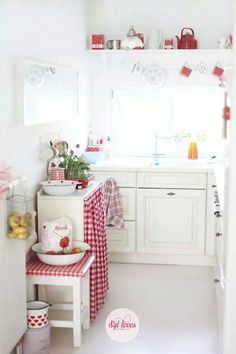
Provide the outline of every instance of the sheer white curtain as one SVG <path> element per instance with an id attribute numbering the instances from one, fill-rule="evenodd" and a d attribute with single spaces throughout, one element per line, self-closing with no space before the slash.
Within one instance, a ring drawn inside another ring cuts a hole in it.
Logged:
<path id="1" fill-rule="evenodd" d="M 145 89 L 137 90 L 125 89 L 115 90 L 112 99 L 111 122 L 111 132 L 113 139 L 114 151 L 116 155 L 125 156 L 150 156 L 154 151 L 156 133 L 159 137 L 171 137 L 177 134 L 182 135 L 186 132 L 190 133 L 195 136 L 207 139 L 205 145 L 209 146 L 220 142 L 222 125 L 223 124 L 222 113 L 224 102 L 224 93 L 222 89 L 217 87 L 197 88 L 190 88 L 164 88 L 157 90 L 151 90 Z M 160 138 L 158 142 L 158 153 L 165 153 L 172 156 L 185 156 L 187 140 L 183 139 L 181 143 L 177 143 L 173 140 L 162 139 Z"/>

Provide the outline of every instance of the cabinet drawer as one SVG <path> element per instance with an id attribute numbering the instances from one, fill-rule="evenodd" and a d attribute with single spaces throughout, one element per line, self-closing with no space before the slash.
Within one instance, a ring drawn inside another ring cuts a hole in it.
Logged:
<path id="1" fill-rule="evenodd" d="M 206 174 L 188 173 L 155 173 L 157 172 L 152 173 L 148 172 L 149 173 L 138 173 L 137 180 L 138 187 L 149 188 L 173 188 L 194 189 L 206 189 Z"/>
<path id="2" fill-rule="evenodd" d="M 130 221 L 126 221 L 124 229 L 117 229 L 113 227 L 108 227 L 108 231 L 107 235 L 108 239 L 108 251 L 111 252 L 135 252 L 135 222 Z"/>
<path id="3" fill-rule="evenodd" d="M 124 220 L 134 221 L 135 219 L 135 209 L 136 199 L 136 192 L 134 188 L 119 188 L 120 193 L 122 201 L 123 207 L 123 216 Z"/>
<path id="4" fill-rule="evenodd" d="M 119 188 L 120 187 L 136 187 L 136 173 L 128 172 L 118 172 L 110 171 L 112 172 L 106 171 L 102 172 L 98 171 L 100 172 L 95 172 L 96 180 L 100 182 L 106 181 L 105 180 L 109 177 L 113 177 L 116 182 Z"/>

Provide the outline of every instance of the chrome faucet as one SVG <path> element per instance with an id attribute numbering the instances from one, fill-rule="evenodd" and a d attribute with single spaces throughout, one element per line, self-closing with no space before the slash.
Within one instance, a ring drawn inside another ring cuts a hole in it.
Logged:
<path id="1" fill-rule="evenodd" d="M 164 155 L 165 154 L 160 154 L 156 151 L 159 151 L 157 150 L 158 142 L 158 138 L 163 138 L 161 137 L 156 134 L 155 135 L 155 142 L 154 153 L 152 155 L 154 159 L 153 162 L 154 165 L 159 165 L 159 158 L 162 157 L 163 159 Z"/>
<path id="2" fill-rule="evenodd" d="M 176 143 L 180 143 L 182 139 L 181 137 L 177 135 L 169 136 L 158 136 L 156 132 L 155 135 L 155 144 L 154 153 L 152 155 L 154 158 L 153 164 L 155 165 L 159 165 L 160 161 L 159 162 L 159 158 L 162 158 L 166 156 L 165 154 L 159 154 L 158 151 L 158 139 L 172 140 L 176 142 Z"/>

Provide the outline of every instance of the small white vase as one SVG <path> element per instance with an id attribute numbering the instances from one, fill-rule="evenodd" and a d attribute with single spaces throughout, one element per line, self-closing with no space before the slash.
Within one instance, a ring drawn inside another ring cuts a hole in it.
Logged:
<path id="1" fill-rule="evenodd" d="M 162 37 L 161 32 L 154 28 L 153 28 L 150 33 L 149 35 L 148 42 L 148 49 L 159 49 L 161 45 Z"/>

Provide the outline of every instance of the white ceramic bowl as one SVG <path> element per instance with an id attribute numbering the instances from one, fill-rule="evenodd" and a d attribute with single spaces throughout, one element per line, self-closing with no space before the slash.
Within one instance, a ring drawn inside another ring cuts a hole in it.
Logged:
<path id="1" fill-rule="evenodd" d="M 73 264 L 79 262 L 83 258 L 86 251 L 90 249 L 90 247 L 87 243 L 78 241 L 73 241 L 72 244 L 73 248 L 76 247 L 80 247 L 82 251 L 83 252 L 77 253 L 60 255 L 58 254 L 46 254 L 42 249 L 42 244 L 40 243 L 36 243 L 36 244 L 32 246 L 32 250 L 36 252 L 39 259 L 44 263 L 51 265 L 57 266 L 61 266 Z"/>
<path id="2" fill-rule="evenodd" d="M 66 181 L 55 180 L 51 180 L 49 181 L 45 181 L 40 183 L 43 187 L 45 193 L 50 195 L 57 196 L 67 195 L 72 194 L 75 190 L 76 186 L 76 182 L 75 181 L 71 181 L 65 180 Z"/>

